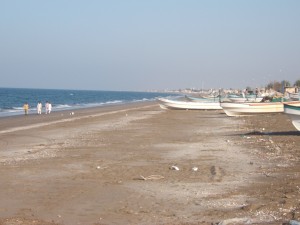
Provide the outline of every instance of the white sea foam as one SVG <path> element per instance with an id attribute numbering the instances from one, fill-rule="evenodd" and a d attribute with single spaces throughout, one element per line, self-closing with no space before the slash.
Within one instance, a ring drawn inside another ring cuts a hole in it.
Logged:
<path id="1" fill-rule="evenodd" d="M 66 108 L 70 108 L 73 106 L 65 104 L 60 104 L 62 105 L 55 105 L 54 109 L 55 108 L 60 109 Z"/>
<path id="2" fill-rule="evenodd" d="M 14 107 L 11 109 L 16 110 L 23 110 L 23 107 Z"/>
<path id="3" fill-rule="evenodd" d="M 113 104 L 120 103 L 124 102 L 120 100 L 117 100 L 113 101 L 108 101 L 105 103 L 103 104 Z"/>

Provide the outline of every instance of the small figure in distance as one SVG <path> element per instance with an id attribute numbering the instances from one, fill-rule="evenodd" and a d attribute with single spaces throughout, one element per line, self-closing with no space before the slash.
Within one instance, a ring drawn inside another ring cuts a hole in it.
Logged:
<path id="1" fill-rule="evenodd" d="M 23 106 L 24 111 L 25 115 L 28 115 L 29 106 L 27 102 L 25 102 L 25 104 Z"/>
<path id="2" fill-rule="evenodd" d="M 52 109 L 52 105 L 51 102 L 49 102 L 48 107 L 48 114 L 50 114 Z"/>
<path id="3" fill-rule="evenodd" d="M 42 104 L 40 100 L 37 105 L 37 113 L 40 115 L 42 111 Z"/>
<path id="4" fill-rule="evenodd" d="M 47 114 L 49 110 L 49 103 L 50 102 L 46 101 L 45 106 L 45 114 Z"/>

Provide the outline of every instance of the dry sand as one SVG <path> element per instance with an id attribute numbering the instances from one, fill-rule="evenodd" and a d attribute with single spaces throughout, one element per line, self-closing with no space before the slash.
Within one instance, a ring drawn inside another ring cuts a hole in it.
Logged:
<path id="1" fill-rule="evenodd" d="M 0 118 L 0 225 L 61 225 L 140 224 L 144 225 L 157 224 L 282 224 L 292 219 L 300 220 L 300 163 L 300 132 L 297 132 L 285 114 L 272 114 L 261 116 L 234 118 L 228 117 L 221 111 L 163 110 L 155 103 L 140 104 L 80 110 L 71 115 L 69 111 L 55 112 L 50 115 L 34 115 L 5 118 Z"/>

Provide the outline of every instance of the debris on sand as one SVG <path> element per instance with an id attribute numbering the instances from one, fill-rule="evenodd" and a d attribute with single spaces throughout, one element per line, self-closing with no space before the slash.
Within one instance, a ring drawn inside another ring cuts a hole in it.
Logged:
<path id="1" fill-rule="evenodd" d="M 295 220 L 290 220 L 289 223 L 289 225 L 300 225 L 300 222 Z"/>
<path id="2" fill-rule="evenodd" d="M 151 175 L 147 177 L 145 177 L 141 175 L 140 176 L 139 180 L 153 180 L 164 179 L 164 177 L 160 175 Z"/>
<path id="3" fill-rule="evenodd" d="M 198 171 L 198 167 L 194 167 L 193 166 L 192 171 L 196 171 L 194 172 Z"/>
<path id="4" fill-rule="evenodd" d="M 179 167 L 176 166 L 174 165 L 169 168 L 172 170 L 174 170 L 179 171 Z"/>
<path id="5" fill-rule="evenodd" d="M 247 218 L 233 218 L 225 220 L 224 220 L 221 222 L 217 224 L 220 225 L 224 225 L 235 224 L 239 223 L 237 224 L 249 224 L 249 219 Z"/>

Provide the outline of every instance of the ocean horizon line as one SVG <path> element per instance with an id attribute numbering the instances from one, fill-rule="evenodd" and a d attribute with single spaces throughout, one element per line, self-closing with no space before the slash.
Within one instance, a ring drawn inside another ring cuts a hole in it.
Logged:
<path id="1" fill-rule="evenodd" d="M 150 90 L 112 90 L 106 89 L 108 90 L 100 89 L 78 89 L 60 88 L 40 88 L 32 87 L 34 88 L 28 87 L 1 87 L 0 85 L 0 89 L 26 89 L 43 90 L 58 90 L 75 91 L 102 91 L 119 92 L 152 92 L 156 93 L 159 92 L 163 93 L 167 91 L 165 90 L 152 89 Z"/>

